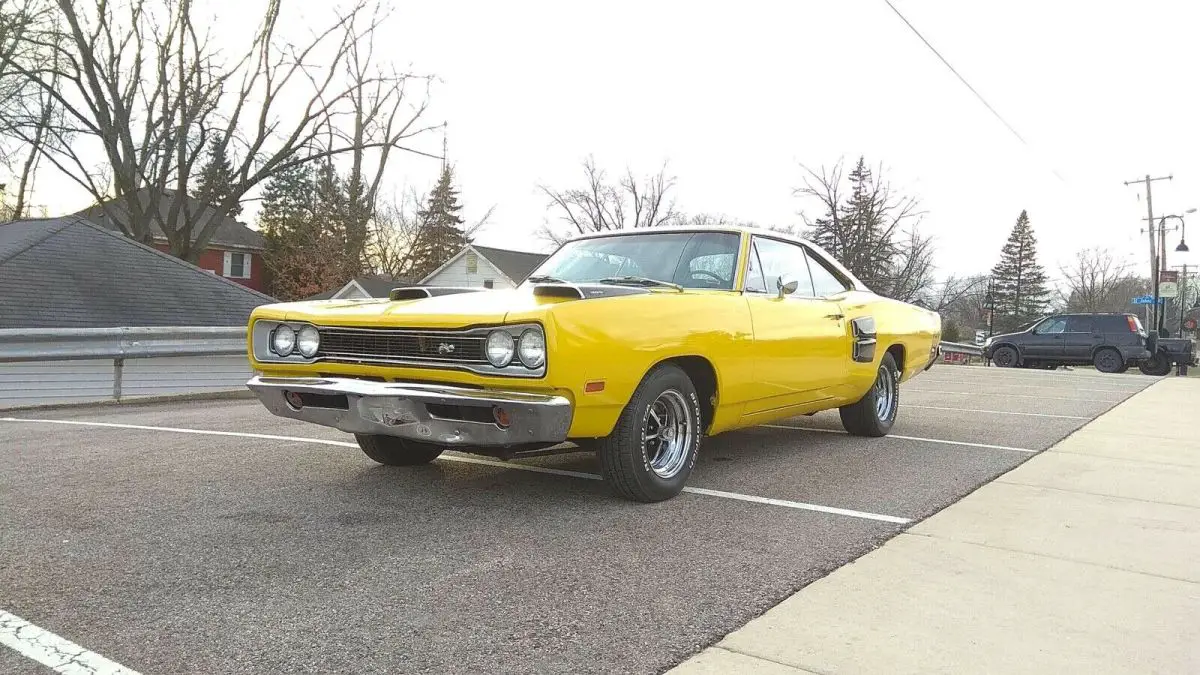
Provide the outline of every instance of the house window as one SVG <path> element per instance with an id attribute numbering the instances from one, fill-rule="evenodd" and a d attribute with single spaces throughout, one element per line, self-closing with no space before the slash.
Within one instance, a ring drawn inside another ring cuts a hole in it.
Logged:
<path id="1" fill-rule="evenodd" d="M 483 283 L 484 288 L 489 289 L 493 289 L 494 287 L 494 281 L 491 279 L 486 279 Z"/>
<path id="2" fill-rule="evenodd" d="M 473 274 L 478 272 L 478 256 L 476 252 L 470 249 L 466 254 L 466 270 L 468 274 Z"/>
<path id="3" fill-rule="evenodd" d="M 223 276 L 228 278 L 243 279 L 249 279 L 251 276 L 251 266 L 252 254 L 248 253 L 224 252 L 224 271 Z"/>

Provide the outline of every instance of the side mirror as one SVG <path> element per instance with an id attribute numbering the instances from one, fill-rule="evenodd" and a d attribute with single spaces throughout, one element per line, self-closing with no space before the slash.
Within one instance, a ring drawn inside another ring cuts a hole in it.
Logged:
<path id="1" fill-rule="evenodd" d="M 778 298 L 782 298 L 786 295 L 794 294 L 798 288 L 798 280 L 788 274 L 784 274 L 777 279 Z"/>

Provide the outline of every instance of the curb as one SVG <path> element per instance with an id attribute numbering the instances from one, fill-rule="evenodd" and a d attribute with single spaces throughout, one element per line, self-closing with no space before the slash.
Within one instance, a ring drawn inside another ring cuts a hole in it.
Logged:
<path id="1" fill-rule="evenodd" d="M 247 389 L 225 391 L 126 397 L 120 400 L 111 400 L 42 404 L 7 407 L 0 407 L 0 412 L 19 412 L 98 407 L 128 407 L 160 403 L 197 401 L 242 400 L 255 398 L 254 393 Z"/>

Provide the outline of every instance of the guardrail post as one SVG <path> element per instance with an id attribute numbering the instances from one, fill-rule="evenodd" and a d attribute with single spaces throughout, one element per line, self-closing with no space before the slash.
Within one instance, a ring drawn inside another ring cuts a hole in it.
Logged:
<path id="1" fill-rule="evenodd" d="M 122 380 L 124 358 L 116 358 L 114 361 L 113 384 L 113 397 L 115 401 L 119 402 L 121 398 Z"/>

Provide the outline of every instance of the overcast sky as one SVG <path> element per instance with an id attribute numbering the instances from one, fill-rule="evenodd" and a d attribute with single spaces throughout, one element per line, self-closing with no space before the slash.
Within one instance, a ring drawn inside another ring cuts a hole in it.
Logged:
<path id="1" fill-rule="evenodd" d="M 896 186 L 920 198 L 927 212 L 922 228 L 936 237 L 940 273 L 972 274 L 990 269 L 1020 209 L 1027 209 L 1040 242 L 1042 261 L 1052 273 L 1081 246 L 1103 245 L 1139 264 L 1146 259 L 1144 191 L 1121 183 L 1147 174 L 1176 176 L 1154 184 L 1155 212 L 1173 214 L 1200 203 L 1200 3 L 1193 0 L 963 2 L 959 0 L 894 0 L 899 9 L 1027 141 L 1022 145 L 946 68 L 881 0 L 818 0 L 713 2 L 607 0 L 603 2 L 396 0 L 384 48 L 396 63 L 439 75 L 429 119 L 449 121 L 449 146 L 469 218 L 496 204 L 492 224 L 477 237 L 480 244 L 536 249 L 532 234 L 549 215 L 536 184 L 566 186 L 580 182 L 579 162 L 590 153 L 611 171 L 653 172 L 664 160 L 677 179 L 677 205 L 688 212 L 717 212 L 766 224 L 793 224 L 806 204 L 791 195 L 801 178 L 800 163 L 816 166 L 863 155 L 887 166 Z M 394 180 L 426 191 L 436 176 L 437 161 L 402 156 Z M 1195 217 L 1195 247 L 1200 251 L 1200 217 Z"/>

